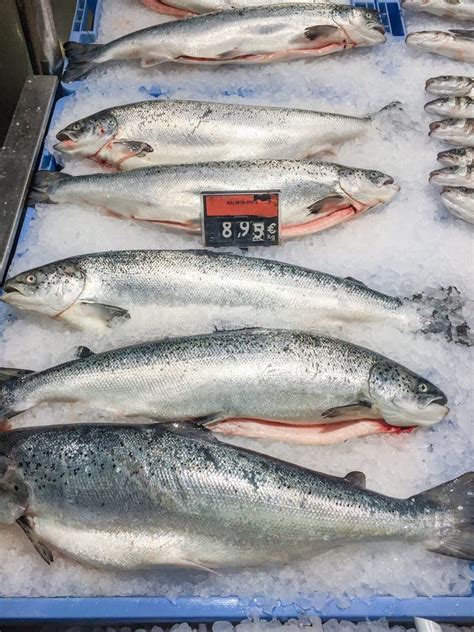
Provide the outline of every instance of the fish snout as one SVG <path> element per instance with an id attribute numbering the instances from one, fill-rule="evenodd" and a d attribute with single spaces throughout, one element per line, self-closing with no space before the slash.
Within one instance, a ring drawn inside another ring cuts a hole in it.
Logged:
<path id="1" fill-rule="evenodd" d="M 431 123 L 430 122 L 429 131 L 429 136 L 430 136 L 435 132 L 438 130 L 442 129 L 442 125 L 441 121 L 435 121 Z"/>

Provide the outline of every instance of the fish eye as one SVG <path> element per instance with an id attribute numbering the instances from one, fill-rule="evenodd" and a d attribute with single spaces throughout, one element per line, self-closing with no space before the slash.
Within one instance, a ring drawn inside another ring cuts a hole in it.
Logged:
<path id="1" fill-rule="evenodd" d="M 380 173 L 374 170 L 369 173 L 370 177 L 375 178 L 379 177 Z"/>
<path id="2" fill-rule="evenodd" d="M 72 129 L 74 130 L 78 130 L 80 129 L 80 125 L 78 123 L 74 123 L 76 124 L 73 124 Z"/>
<path id="3" fill-rule="evenodd" d="M 36 281 L 36 276 L 33 274 L 28 274 L 25 279 L 28 284 L 34 284 Z"/>
<path id="4" fill-rule="evenodd" d="M 427 393 L 428 391 L 428 386 L 426 383 L 422 382 L 418 384 L 418 391 L 421 393 Z"/>

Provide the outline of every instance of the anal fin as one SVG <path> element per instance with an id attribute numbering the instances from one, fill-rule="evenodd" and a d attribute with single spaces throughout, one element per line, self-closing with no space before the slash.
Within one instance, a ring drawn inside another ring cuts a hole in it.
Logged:
<path id="1" fill-rule="evenodd" d="M 42 542 L 40 540 L 34 530 L 31 526 L 28 520 L 25 516 L 22 516 L 16 521 L 28 538 L 38 553 L 49 566 L 54 560 L 53 555 L 50 549 Z"/>

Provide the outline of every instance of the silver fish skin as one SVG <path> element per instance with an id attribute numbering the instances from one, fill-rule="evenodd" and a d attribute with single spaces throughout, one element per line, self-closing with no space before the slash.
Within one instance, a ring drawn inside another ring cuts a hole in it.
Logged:
<path id="1" fill-rule="evenodd" d="M 463 187 L 474 189 L 474 166 L 456 166 L 454 167 L 447 167 L 433 171 L 430 175 L 430 182 L 436 184 L 444 186 Z"/>
<path id="2" fill-rule="evenodd" d="M 425 111 L 430 114 L 448 118 L 474 118 L 474 99 L 470 97 L 442 97 L 429 102 L 425 106 Z"/>
<path id="3" fill-rule="evenodd" d="M 142 0 L 142 4 L 159 13 L 176 17 L 185 17 L 203 13 L 241 9 L 262 5 L 262 0 L 169 0 L 169 2 L 164 2 L 160 0 Z M 336 2 L 329 0 L 279 0 L 278 4 L 290 4 L 295 5 L 300 4 L 341 4 L 345 5 L 350 4 L 347 0 Z"/>
<path id="4" fill-rule="evenodd" d="M 277 314 L 286 325 L 304 323 L 309 330 L 318 326 L 337 327 L 345 323 L 391 324 L 401 330 L 440 333 L 458 342 L 467 343 L 462 333 L 461 322 L 468 329 L 462 314 L 462 299 L 449 288 L 436 297 L 422 292 L 412 299 L 389 296 L 376 291 L 353 278 L 344 278 L 277 261 L 199 250 L 135 250 L 97 253 L 68 258 L 17 274 L 5 282 L 2 300 L 15 307 L 43 314 L 82 330 L 94 330 L 106 333 L 107 327 L 119 323 L 121 318 L 133 317 L 134 309 L 144 307 L 160 312 L 165 308 L 183 307 L 190 309 L 197 305 L 206 305 L 231 322 L 234 308 L 251 307 L 253 311 L 253 325 L 263 325 L 267 314 Z"/>
<path id="5" fill-rule="evenodd" d="M 30 202 L 69 203 L 104 208 L 123 218 L 152 222 L 165 228 L 201 234 L 201 218 L 202 192 L 243 191 L 276 189 L 280 191 L 280 206 L 281 236 L 285 238 L 318 232 L 359 215 L 388 201 L 400 190 L 391 177 L 377 171 L 350 168 L 331 163 L 269 160 L 263 161 L 232 162 L 152 167 L 114 174 L 101 174 L 73 177 L 60 173 L 40 172 L 35 178 Z"/>
<path id="6" fill-rule="evenodd" d="M 342 478 L 329 476 L 219 441 L 203 428 L 178 423 L 154 425 L 78 425 L 31 428 L 0 434 L 0 524 L 20 523 L 38 552 L 51 563 L 55 561 L 51 547 L 89 566 L 126 570 L 152 568 L 161 565 L 213 570 L 237 567 L 272 566 L 309 558 L 338 546 L 359 542 L 389 541 L 420 542 L 430 551 L 473 560 L 473 474 L 469 474 L 407 499 L 392 498 L 364 489 L 364 474 L 353 472 Z"/>
<path id="7" fill-rule="evenodd" d="M 442 201 L 452 215 L 469 223 L 474 225 L 474 190 L 466 188 L 445 187 L 441 194 Z"/>
<path id="8" fill-rule="evenodd" d="M 437 160 L 444 165 L 449 166 L 462 166 L 466 165 L 469 166 L 474 165 L 474 148 L 457 148 L 443 151 L 438 153 Z"/>
<path id="9" fill-rule="evenodd" d="M 434 95 L 441 96 L 452 96 L 456 97 L 465 96 L 474 98 L 474 78 L 470 77 L 462 76 L 445 75 L 431 78 L 426 81 L 425 88 L 426 91 Z"/>
<path id="10" fill-rule="evenodd" d="M 424 12 L 439 16 L 460 20 L 474 20 L 474 3 L 470 0 L 441 0 L 402 0 L 401 4 L 403 9 L 418 12 Z"/>
<path id="11" fill-rule="evenodd" d="M 152 100 L 109 108 L 70 124 L 57 134 L 58 142 L 53 148 L 67 155 L 94 159 L 122 170 L 155 165 L 243 160 L 276 159 L 300 160 L 324 154 L 334 154 L 338 146 L 351 140 L 364 137 L 379 122 L 380 118 L 400 111 L 400 103 L 391 103 L 372 115 L 361 117 L 277 107 L 189 101 Z"/>
<path id="12" fill-rule="evenodd" d="M 90 45 L 71 42 L 64 47 L 69 61 L 63 80 L 67 82 L 82 78 L 99 65 L 113 61 L 140 60 L 143 68 L 166 62 L 195 64 L 266 63 L 309 57 L 318 57 L 358 46 L 372 46 L 386 41 L 380 15 L 377 11 L 338 5 L 309 3 L 305 4 L 280 4 L 235 9 L 205 14 L 153 26 L 126 35 L 105 45 Z"/>
<path id="13" fill-rule="evenodd" d="M 427 52 L 450 58 L 459 61 L 474 62 L 474 31 L 470 30 L 453 29 L 448 32 L 442 31 L 422 31 L 410 33 L 406 38 L 406 42 L 408 46 Z"/>
<path id="14" fill-rule="evenodd" d="M 457 119 L 451 118 L 433 122 L 430 126 L 429 136 L 449 144 L 462 147 L 474 147 L 474 118 L 462 119 Z"/>
<path id="15" fill-rule="evenodd" d="M 144 416 L 160 421 L 206 419 L 211 428 L 227 434 L 243 434 L 261 431 L 268 437 L 282 434 L 295 442 L 308 441 L 314 436 L 319 441 L 318 423 L 329 426 L 346 422 L 357 425 L 361 419 L 377 422 L 369 425 L 371 432 L 385 432 L 388 426 L 405 427 L 432 425 L 442 420 L 449 411 L 445 394 L 433 384 L 406 368 L 372 351 L 337 339 L 288 330 L 245 329 L 156 341 L 89 355 L 39 372 L 12 378 L 0 384 L 0 418 L 5 419 L 45 402 L 80 401 L 92 407 L 132 416 Z"/>

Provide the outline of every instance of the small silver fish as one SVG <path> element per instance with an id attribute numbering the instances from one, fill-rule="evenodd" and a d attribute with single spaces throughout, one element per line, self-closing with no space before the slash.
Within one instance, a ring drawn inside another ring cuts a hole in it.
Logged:
<path id="1" fill-rule="evenodd" d="M 194 64 L 267 63 L 302 58 L 318 57 L 359 46 L 370 46 L 385 42 L 384 28 L 379 14 L 376 10 L 340 5 L 310 3 L 306 4 L 278 4 L 234 9 L 205 14 L 153 26 L 131 33 L 104 45 L 94 45 L 69 42 L 64 46 L 69 62 L 62 80 L 69 82 L 82 78 L 99 65 L 113 61 L 140 60 L 143 68 L 166 62 Z"/>
<path id="2" fill-rule="evenodd" d="M 441 193 L 441 197 L 445 206 L 452 215 L 469 223 L 474 224 L 474 189 L 463 188 L 445 187 Z"/>
<path id="3" fill-rule="evenodd" d="M 443 151 L 438 153 L 437 160 L 441 163 L 448 166 L 453 166 L 474 165 L 474 148 L 457 148 Z"/>
<path id="4" fill-rule="evenodd" d="M 378 112 L 362 117 L 289 108 L 190 101 L 150 100 L 109 108 L 72 123 L 57 133 L 58 142 L 53 148 L 67 155 L 104 162 L 118 169 L 127 170 L 153 165 L 264 159 L 291 159 L 297 160 L 336 153 L 338 147 L 346 142 L 363 137 L 386 120 L 387 116 L 399 115 L 401 108 L 398 102 L 390 103 Z"/>
<path id="5" fill-rule="evenodd" d="M 427 103 L 424 108 L 427 113 L 448 118 L 474 118 L 474 99 L 467 97 L 441 97 Z"/>
<path id="6" fill-rule="evenodd" d="M 235 9 L 242 9 L 262 5 L 262 0 L 169 0 L 166 2 L 163 0 L 142 0 L 142 4 L 159 13 L 175 17 L 186 17 L 198 14 Z M 278 0 L 278 4 L 290 4 L 294 5 L 299 4 L 350 4 L 349 0 L 344 0 L 336 2 L 329 0 Z"/>
<path id="7" fill-rule="evenodd" d="M 430 125 L 430 129 L 429 136 L 455 146 L 468 147 L 474 147 L 474 118 L 464 119 L 455 119 L 451 118 L 433 122 Z"/>
<path id="8" fill-rule="evenodd" d="M 351 168 L 331 163 L 276 160 L 269 160 L 158 166 L 114 174 L 98 174 L 72 177 L 61 173 L 39 172 L 35 178 L 28 204 L 41 202 L 66 203 L 98 207 L 122 218 L 151 222 L 164 228 L 200 234 L 202 229 L 201 212 L 201 192 L 243 191 L 277 189 L 280 193 L 280 211 L 281 235 L 284 239 L 318 232 L 358 216 L 391 200 L 399 189 L 391 177 L 377 171 Z"/>
<path id="9" fill-rule="evenodd" d="M 290 330 L 245 329 L 161 340 L 95 354 L 83 351 L 80 358 L 39 372 L 27 374 L 22 370 L 17 378 L 10 375 L 0 385 L 0 418 L 5 420 L 45 402 L 82 402 L 92 407 L 132 416 L 143 416 L 160 421 L 206 419 L 207 426 L 223 434 L 260 437 L 310 444 L 325 444 L 353 437 L 382 432 L 395 432 L 402 428 L 432 425 L 439 422 L 448 414 L 447 399 L 443 392 L 433 384 L 401 365 L 377 353 L 341 340 Z"/>
<path id="10" fill-rule="evenodd" d="M 441 333 L 449 340 L 468 345 L 469 328 L 462 313 L 463 300 L 453 287 L 428 293 L 420 292 L 412 299 L 389 296 L 373 290 L 355 279 L 339 277 L 276 261 L 200 250 L 138 250 L 96 253 L 74 257 L 22 272 L 6 280 L 2 300 L 15 307 L 43 314 L 83 330 L 95 330 L 105 333 L 107 326 L 119 323 L 121 319 L 133 317 L 134 309 L 141 307 L 150 308 L 161 315 L 166 307 L 184 307 L 189 313 L 195 306 L 204 305 L 231 323 L 234 309 L 244 307 L 252 308 L 252 321 L 245 324 L 261 326 L 267 324 L 268 314 L 277 314 L 286 327 L 295 326 L 311 329 L 323 326 L 336 328 L 344 324 L 364 322 L 392 325 L 403 331 Z"/>
<path id="11" fill-rule="evenodd" d="M 401 4 L 404 9 L 419 12 L 426 12 L 434 15 L 451 18 L 459 20 L 474 20 L 474 3 L 470 0 L 402 0 Z"/>
<path id="12" fill-rule="evenodd" d="M 452 29 L 448 32 L 440 31 L 422 31 L 411 33 L 406 37 L 406 41 L 407 45 L 420 50 L 450 58 L 459 61 L 463 61 L 470 62 L 474 61 L 474 30 Z"/>
<path id="13" fill-rule="evenodd" d="M 431 183 L 446 186 L 474 188 L 474 166 L 454 166 L 452 167 L 447 167 L 440 169 L 431 172 L 429 180 Z"/>
<path id="14" fill-rule="evenodd" d="M 451 481 L 406 499 L 391 498 L 365 489 L 365 475 L 360 472 L 350 472 L 344 479 L 326 475 L 252 451 L 220 442 L 203 428 L 176 423 L 155 425 L 72 425 L 31 428 L 0 434 L 0 525 L 18 525 L 47 564 L 55 562 L 52 548 L 84 564 L 119 570 L 146 569 L 163 565 L 208 570 L 238 567 L 272 566 L 310 558 L 331 549 L 356 542 L 421 542 L 428 550 L 458 558 L 474 560 L 473 533 L 473 473 L 467 473 Z"/>
<path id="15" fill-rule="evenodd" d="M 427 79 L 425 86 L 425 90 L 430 93 L 439 96 L 465 96 L 474 98 L 474 78 L 462 76 L 445 75 Z"/>

